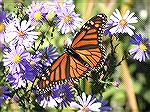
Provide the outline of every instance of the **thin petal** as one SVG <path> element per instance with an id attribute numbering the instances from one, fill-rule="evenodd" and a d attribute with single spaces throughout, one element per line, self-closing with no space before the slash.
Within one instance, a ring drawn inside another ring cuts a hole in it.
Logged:
<path id="1" fill-rule="evenodd" d="M 114 20 L 112 21 L 117 22 L 120 20 L 112 15 L 110 16 L 110 20 Z"/>
<path id="2" fill-rule="evenodd" d="M 131 55 L 137 52 L 139 48 L 140 47 L 137 47 L 129 50 L 130 55 Z"/>
<path id="3" fill-rule="evenodd" d="M 31 30 L 35 29 L 35 26 L 32 26 L 27 29 L 26 28 L 27 33 L 29 31 L 33 31 Z"/>
<path id="4" fill-rule="evenodd" d="M 133 28 L 131 29 L 135 30 L 135 27 L 132 25 L 128 25 L 128 27 Z"/>
<path id="5" fill-rule="evenodd" d="M 128 9 L 123 17 L 123 19 L 125 19 L 126 20 L 129 15 L 130 11 Z"/>
<path id="6" fill-rule="evenodd" d="M 133 16 L 135 13 L 133 11 L 127 18 L 126 20 L 129 21 L 130 21 L 130 20 Z"/>
<path id="7" fill-rule="evenodd" d="M 25 20 L 21 22 L 21 29 L 24 31 L 28 28 L 26 24 L 28 22 Z"/>
<path id="8" fill-rule="evenodd" d="M 86 102 L 84 106 L 91 105 L 89 103 L 92 97 L 93 96 L 89 95 Z"/>
<path id="9" fill-rule="evenodd" d="M 127 26 L 124 30 L 124 32 L 128 33 L 130 36 L 134 35 L 134 32 L 128 27 Z"/>
<path id="10" fill-rule="evenodd" d="M 83 103 L 83 101 L 80 96 L 77 96 L 77 98 L 80 104 L 82 105 Z"/>
<path id="11" fill-rule="evenodd" d="M 99 112 L 101 110 L 99 108 L 101 107 L 101 103 L 100 102 L 96 102 L 98 103 L 95 103 L 88 107 L 90 109 L 88 110 Z"/>
<path id="12" fill-rule="evenodd" d="M 130 23 L 137 23 L 138 22 L 137 17 L 134 17 L 132 18 L 126 22 Z"/>
<path id="13" fill-rule="evenodd" d="M 120 20 L 122 19 L 122 17 L 120 11 L 117 9 L 115 10 L 116 12 L 117 13 L 113 12 L 114 16 Z"/>
<path id="14" fill-rule="evenodd" d="M 113 34 L 118 33 L 116 31 L 118 30 L 119 26 L 116 26 L 110 29 L 111 34 Z"/>
<path id="15" fill-rule="evenodd" d="M 83 105 L 87 104 L 86 103 L 86 94 L 84 92 L 82 93 Z"/>
<path id="16" fill-rule="evenodd" d="M 82 109 L 83 107 L 75 102 L 71 102 L 70 105 L 70 107 L 74 108 L 78 108 Z"/>

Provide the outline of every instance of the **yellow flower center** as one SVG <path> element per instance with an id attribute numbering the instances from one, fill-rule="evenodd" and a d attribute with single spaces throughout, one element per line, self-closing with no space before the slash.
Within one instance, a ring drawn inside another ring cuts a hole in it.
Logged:
<path id="1" fill-rule="evenodd" d="M 119 24 L 123 27 L 128 23 L 123 19 L 119 21 Z"/>
<path id="2" fill-rule="evenodd" d="M 30 65 L 34 65 L 35 64 L 31 59 L 30 64 Z"/>
<path id="3" fill-rule="evenodd" d="M 142 44 L 139 45 L 141 46 L 139 46 L 141 50 L 146 51 L 147 49 L 146 44 L 145 46 L 142 42 Z"/>
<path id="4" fill-rule="evenodd" d="M 19 55 L 15 55 L 13 59 L 13 60 L 15 63 L 19 63 L 21 61 L 21 57 Z"/>
<path id="5" fill-rule="evenodd" d="M 20 32 L 17 32 L 19 37 L 22 38 L 24 37 L 25 33 L 22 31 L 18 31 Z"/>
<path id="6" fill-rule="evenodd" d="M 71 21 L 71 17 L 67 15 L 64 17 L 64 22 L 67 23 L 69 23 Z"/>
<path id="7" fill-rule="evenodd" d="M 4 31 L 5 29 L 5 25 L 2 23 L 0 23 L 0 33 Z"/>
<path id="8" fill-rule="evenodd" d="M 38 13 L 35 13 L 34 18 L 37 22 L 38 21 L 42 19 L 43 18 L 41 13 L 40 12 L 36 12 Z"/>

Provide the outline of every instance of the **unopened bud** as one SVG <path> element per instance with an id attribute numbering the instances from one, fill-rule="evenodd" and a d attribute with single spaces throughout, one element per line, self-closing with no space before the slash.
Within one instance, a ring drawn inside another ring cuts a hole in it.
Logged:
<path id="1" fill-rule="evenodd" d="M 120 84 L 120 81 L 117 80 L 113 82 L 112 85 L 117 88 L 119 88 Z"/>

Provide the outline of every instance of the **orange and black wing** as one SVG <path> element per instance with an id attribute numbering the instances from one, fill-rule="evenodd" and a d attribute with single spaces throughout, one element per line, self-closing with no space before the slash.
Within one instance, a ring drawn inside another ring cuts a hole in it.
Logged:
<path id="1" fill-rule="evenodd" d="M 88 68 L 86 67 L 80 62 L 76 59 L 66 53 L 65 53 L 61 55 L 53 64 L 49 70 L 48 69 L 47 75 L 44 75 L 41 79 L 38 84 L 38 88 L 41 89 L 45 91 L 48 91 L 45 89 L 49 89 L 49 87 L 56 84 L 60 84 L 64 82 L 65 81 L 73 82 L 72 81 L 77 79 L 82 76 L 80 75 L 82 74 L 86 74 Z"/>
<path id="2" fill-rule="evenodd" d="M 82 59 L 92 68 L 97 66 L 101 66 L 102 68 L 105 58 L 105 52 L 104 48 L 102 44 L 102 38 L 103 34 L 104 26 L 106 22 L 106 18 L 107 18 L 105 14 L 98 14 L 92 18 L 87 22 L 84 25 L 80 30 L 80 32 L 76 34 L 76 35 L 71 46 L 71 48 L 73 48 L 77 54 L 79 54 Z"/>

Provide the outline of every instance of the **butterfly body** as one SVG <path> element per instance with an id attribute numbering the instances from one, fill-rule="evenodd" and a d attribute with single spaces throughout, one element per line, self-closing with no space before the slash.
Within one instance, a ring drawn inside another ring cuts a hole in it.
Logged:
<path id="1" fill-rule="evenodd" d="M 66 48 L 66 53 L 76 59 L 80 62 L 85 66 L 89 67 L 89 64 L 84 61 L 80 56 L 78 53 L 76 53 L 74 49 L 69 46 L 69 47 Z"/>
<path id="2" fill-rule="evenodd" d="M 80 78 L 85 76 L 91 72 L 92 70 L 96 70 L 102 68 L 105 60 L 105 50 L 102 44 L 102 39 L 104 26 L 106 22 L 106 18 L 105 14 L 98 14 L 85 23 L 80 30 L 75 36 L 73 40 L 71 45 L 67 47 L 65 52 L 56 60 L 48 70 L 46 76 L 45 74 L 39 82 L 38 86 L 40 90 L 45 90 L 49 88 L 50 86 L 63 83 L 66 82 L 72 82 L 72 81 L 80 79 Z"/>

